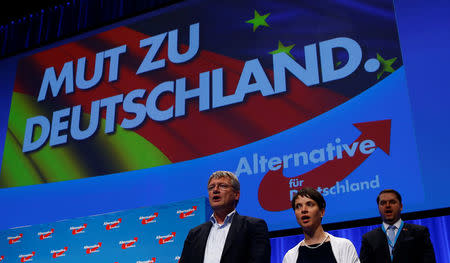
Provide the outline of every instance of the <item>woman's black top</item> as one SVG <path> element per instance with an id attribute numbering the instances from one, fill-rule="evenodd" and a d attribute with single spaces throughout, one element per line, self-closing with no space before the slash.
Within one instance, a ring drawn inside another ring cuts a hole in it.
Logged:
<path id="1" fill-rule="evenodd" d="M 299 251 L 297 261 L 297 263 L 337 263 L 337 262 L 332 251 L 331 243 L 328 241 L 329 242 L 324 242 L 321 246 L 320 244 L 308 245 L 315 248 L 309 248 L 305 246 L 299 246 Z"/>

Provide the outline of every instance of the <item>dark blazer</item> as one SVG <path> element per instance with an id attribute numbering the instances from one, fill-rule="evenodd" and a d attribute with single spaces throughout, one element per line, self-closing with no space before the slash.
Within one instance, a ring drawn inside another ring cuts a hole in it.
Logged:
<path id="1" fill-rule="evenodd" d="M 261 219 L 240 215 L 236 212 L 233 218 L 225 243 L 220 262 L 225 263 L 256 262 L 254 263 L 270 262 L 270 255 L 271 251 L 267 225 L 265 221 Z M 207 240 L 213 222 L 209 221 L 190 230 L 185 242 L 179 263 L 203 263 Z"/>
<path id="2" fill-rule="evenodd" d="M 433 246 L 430 239 L 428 228 L 418 225 L 404 223 L 403 229 L 401 230 L 396 243 L 393 249 L 393 263 L 436 263 Z M 387 263 L 391 262 L 387 238 L 381 227 L 380 227 L 363 235 L 360 253 L 360 261 L 363 263 Z"/>

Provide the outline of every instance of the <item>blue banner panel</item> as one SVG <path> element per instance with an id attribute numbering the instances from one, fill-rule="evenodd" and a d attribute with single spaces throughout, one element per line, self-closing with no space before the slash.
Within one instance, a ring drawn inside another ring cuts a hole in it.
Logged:
<path id="1" fill-rule="evenodd" d="M 184 241 L 190 229 L 206 221 L 212 213 L 205 197 L 190 200 L 164 205 L 147 207 L 55 222 L 53 223 L 28 226 L 5 230 L 0 232 L 0 262 L 65 262 L 69 263 L 84 262 L 134 262 L 138 263 L 173 262 L 178 262 L 183 247 Z"/>

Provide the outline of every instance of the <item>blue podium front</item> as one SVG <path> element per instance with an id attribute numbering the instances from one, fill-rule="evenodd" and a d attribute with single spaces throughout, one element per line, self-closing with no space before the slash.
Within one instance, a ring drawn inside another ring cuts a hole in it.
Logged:
<path id="1" fill-rule="evenodd" d="M 158 206 L 154 206 L 60 221 L 51 223 L 16 228 L 0 231 L 0 262 L 44 262 L 97 263 L 101 262 L 122 263 L 178 262 L 183 247 L 184 241 L 190 229 L 206 221 L 211 213 L 207 198 L 199 198 L 190 200 Z"/>

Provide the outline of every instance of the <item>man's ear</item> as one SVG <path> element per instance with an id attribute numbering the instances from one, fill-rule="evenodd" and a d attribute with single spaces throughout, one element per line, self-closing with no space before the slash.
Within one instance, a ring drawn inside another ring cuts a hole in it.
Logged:
<path id="1" fill-rule="evenodd" d="M 323 209 L 320 209 L 321 217 L 322 219 L 324 216 L 325 212 L 325 208 L 321 208 Z"/>

